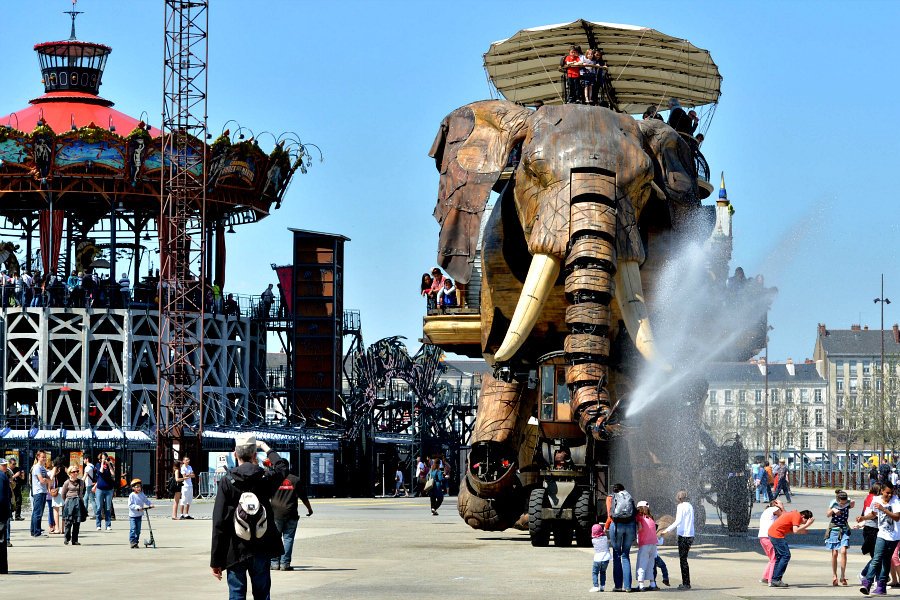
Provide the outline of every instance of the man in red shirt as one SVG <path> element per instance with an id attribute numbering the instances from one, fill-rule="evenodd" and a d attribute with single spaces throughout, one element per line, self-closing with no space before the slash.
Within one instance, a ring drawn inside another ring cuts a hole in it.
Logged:
<path id="1" fill-rule="evenodd" d="M 769 539 L 772 545 L 776 558 L 775 567 L 768 587 L 789 587 L 781 580 L 791 558 L 791 554 L 785 537 L 788 533 L 801 534 L 807 533 L 809 528 L 814 522 L 814 518 L 810 510 L 786 512 L 776 519 L 769 529 Z"/>

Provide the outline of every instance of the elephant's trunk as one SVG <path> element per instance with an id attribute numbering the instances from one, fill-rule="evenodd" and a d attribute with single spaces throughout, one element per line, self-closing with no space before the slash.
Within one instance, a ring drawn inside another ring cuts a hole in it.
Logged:
<path id="1" fill-rule="evenodd" d="M 617 220 L 614 199 L 598 193 L 587 193 L 572 198 L 570 224 L 570 249 L 566 262 L 565 292 L 571 304 L 566 313 L 566 322 L 571 332 L 565 342 L 566 356 L 571 365 L 567 374 L 567 384 L 570 390 L 573 420 L 577 419 L 581 429 L 599 439 L 606 439 L 610 433 L 606 423 L 610 408 L 609 394 L 606 388 L 607 374 L 606 362 L 609 354 L 610 303 L 615 295 L 617 263 L 615 241 Z M 599 188 L 608 188 L 600 182 Z M 602 174 L 594 177 L 606 179 Z"/>

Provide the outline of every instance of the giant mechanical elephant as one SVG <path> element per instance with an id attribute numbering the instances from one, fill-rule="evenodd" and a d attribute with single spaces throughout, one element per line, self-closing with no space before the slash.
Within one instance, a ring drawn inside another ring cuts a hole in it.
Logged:
<path id="1" fill-rule="evenodd" d="M 445 117 L 431 151 L 441 176 L 435 216 L 441 226 L 438 261 L 459 284 L 470 281 L 482 214 L 493 188 L 500 193 L 482 242 L 481 340 L 483 353 L 495 372 L 484 379 L 469 459 L 457 502 L 461 516 L 474 528 L 501 530 L 513 525 L 523 515 L 517 472 L 524 428 L 534 410 L 536 394 L 528 380 L 542 356 L 555 352 L 565 358 L 573 419 L 588 436 L 602 442 L 614 434 L 616 392 L 609 380 L 618 357 L 610 360 L 610 345 L 624 330 L 641 356 L 652 359 L 655 349 L 644 292 L 652 293 L 652 274 L 658 267 L 672 238 L 695 233 L 694 218 L 701 210 L 692 148 L 669 126 L 658 120 L 639 121 L 604 108 L 579 105 L 544 106 L 534 111 L 506 101 L 481 101 L 459 108 Z"/>

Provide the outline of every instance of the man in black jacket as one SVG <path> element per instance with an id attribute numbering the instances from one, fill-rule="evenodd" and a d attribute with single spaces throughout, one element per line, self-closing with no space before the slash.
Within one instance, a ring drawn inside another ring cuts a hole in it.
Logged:
<path id="1" fill-rule="evenodd" d="M 670 115 L 668 124 L 674 128 L 677 132 L 692 135 L 696 129 L 699 123 L 699 119 L 696 114 L 696 112 L 692 110 L 687 114 L 681 106 L 677 98 L 671 98 L 668 103 L 668 107 L 670 111 Z"/>
<path id="2" fill-rule="evenodd" d="M 8 477 L 8 473 L 7 460 L 0 458 L 0 574 L 8 574 L 7 549 L 7 544 L 10 532 L 9 529 L 12 512 L 12 493 Z"/>
<path id="3" fill-rule="evenodd" d="M 241 434 L 236 440 L 235 454 L 238 465 L 219 481 L 213 515 L 213 529 L 211 553 L 211 568 L 214 576 L 221 580 L 223 568 L 226 572 L 230 598 L 246 597 L 248 572 L 254 600 L 269 599 L 271 586 L 270 560 L 280 556 L 285 552 L 281 537 L 275 526 L 271 498 L 288 475 L 288 462 L 262 442 L 258 442 L 253 434 Z M 235 511 L 243 493 L 252 493 L 256 495 L 267 522 L 266 530 L 260 538 L 243 539 L 236 534 Z M 263 449 L 272 465 L 272 469 L 267 471 L 253 463 L 257 448 Z"/>

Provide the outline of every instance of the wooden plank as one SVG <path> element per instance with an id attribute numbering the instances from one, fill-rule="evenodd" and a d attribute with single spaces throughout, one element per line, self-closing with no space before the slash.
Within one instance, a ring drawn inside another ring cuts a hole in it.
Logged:
<path id="1" fill-rule="evenodd" d="M 600 356 L 609 356 L 610 340 L 606 338 L 594 335 L 582 334 L 570 334 L 565 341 L 565 352 L 568 354 L 588 354 Z"/>
<path id="2" fill-rule="evenodd" d="M 577 269 L 567 276 L 565 284 L 565 290 L 567 294 L 572 294 L 578 291 L 592 291 L 609 293 L 610 295 L 614 295 L 615 289 L 615 283 L 613 274 L 597 269 Z"/>

